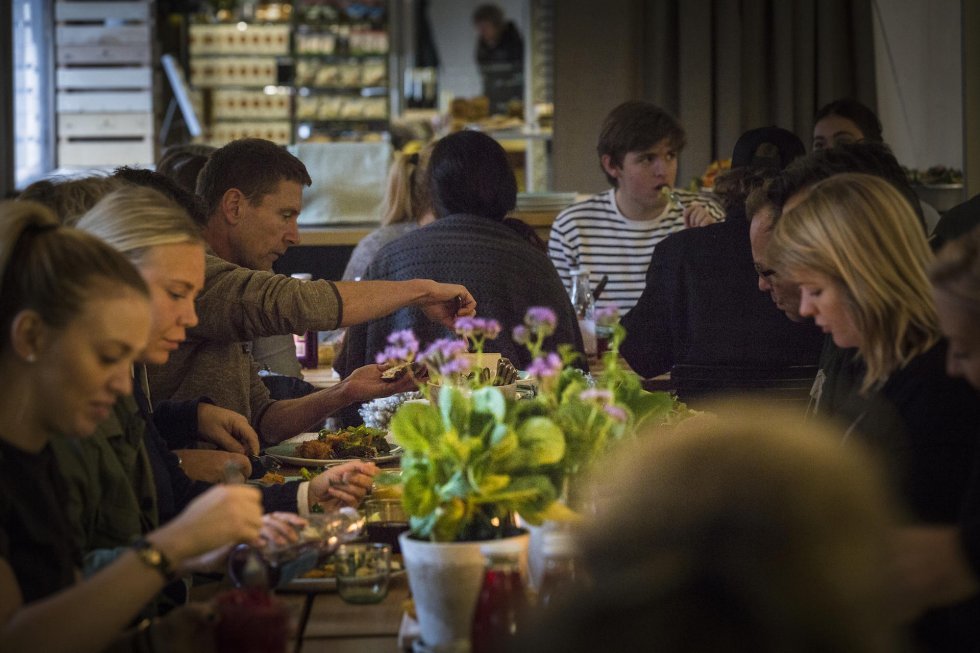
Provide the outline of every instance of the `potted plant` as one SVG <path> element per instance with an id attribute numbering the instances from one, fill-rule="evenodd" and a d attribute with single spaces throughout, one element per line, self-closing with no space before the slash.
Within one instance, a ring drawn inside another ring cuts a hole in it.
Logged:
<path id="1" fill-rule="evenodd" d="M 392 333 L 391 344 L 378 361 L 421 360 L 441 389 L 428 403 L 406 403 L 399 407 L 389 424 L 394 441 L 404 448 L 402 463 L 403 504 L 411 526 L 400 540 L 425 644 L 435 650 L 465 650 L 469 640 L 471 620 L 482 576 L 484 552 L 495 543 L 510 549 L 515 541 L 527 552 L 528 535 L 514 530 L 514 514 L 530 525 L 575 519 L 576 515 L 568 506 L 575 480 L 614 443 L 631 436 L 637 425 L 655 416 L 667 420 L 678 408 L 671 394 L 643 392 L 638 378 L 618 363 L 618 346 L 624 331 L 616 324 L 606 324 L 613 333 L 605 361 L 607 372 L 595 381 L 573 365 L 575 353 L 564 347 L 561 354 L 542 351 L 542 342 L 555 331 L 555 313 L 547 308 L 531 308 L 513 336 L 530 350 L 534 359 L 528 371 L 538 388 L 535 398 L 517 401 L 508 398 L 484 376 L 470 374 L 470 359 L 464 356 L 471 345 L 479 355 L 486 339 L 500 332 L 497 323 L 465 321 L 456 331 L 468 340 L 437 340 L 422 353 L 402 345 L 415 339 Z"/>

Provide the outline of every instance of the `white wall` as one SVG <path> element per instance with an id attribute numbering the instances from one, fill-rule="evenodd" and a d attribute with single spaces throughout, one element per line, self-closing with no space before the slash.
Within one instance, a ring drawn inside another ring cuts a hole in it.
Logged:
<path id="1" fill-rule="evenodd" d="M 429 0 L 429 17 L 440 58 L 439 83 L 440 93 L 449 92 L 455 97 L 474 97 L 482 94 L 482 86 L 475 60 L 476 41 L 477 37 L 471 20 L 474 9 L 488 0 Z M 494 0 L 503 11 L 506 19 L 514 22 L 527 47 L 527 31 L 524 22 L 526 11 L 525 7 L 527 0 Z"/>
<path id="2" fill-rule="evenodd" d="M 963 169 L 963 113 L 961 41 L 961 0 L 874 0 L 876 76 L 879 116 L 884 126 L 884 139 L 893 149 L 898 160 L 907 167 L 922 169 L 938 164 Z"/>

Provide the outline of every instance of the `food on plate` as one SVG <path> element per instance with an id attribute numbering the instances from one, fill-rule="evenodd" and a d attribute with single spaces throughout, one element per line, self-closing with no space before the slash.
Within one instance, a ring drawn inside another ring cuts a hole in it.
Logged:
<path id="1" fill-rule="evenodd" d="M 317 439 L 301 443 L 297 450 L 298 455 L 304 458 L 320 460 L 326 460 L 356 458 L 373 458 L 390 453 L 390 446 L 386 439 L 384 431 L 362 426 L 350 427 L 338 431 L 320 430 Z"/>
<path id="2" fill-rule="evenodd" d="M 259 479 L 259 483 L 264 485 L 283 484 L 285 483 L 285 476 L 281 474 L 273 472 L 267 472 Z"/>
<path id="3" fill-rule="evenodd" d="M 327 578 L 331 578 L 335 576 L 335 566 L 333 562 L 330 562 L 314 568 L 305 573 L 300 577 L 305 578 L 320 579 Z"/>

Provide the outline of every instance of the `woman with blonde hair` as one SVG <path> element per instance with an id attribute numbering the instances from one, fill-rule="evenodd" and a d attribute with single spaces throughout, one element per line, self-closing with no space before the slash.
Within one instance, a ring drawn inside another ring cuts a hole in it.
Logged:
<path id="1" fill-rule="evenodd" d="M 181 207 L 149 188 L 129 187 L 110 194 L 78 221 L 78 228 L 100 237 L 133 263 L 149 287 L 151 298 L 151 336 L 134 369 L 134 399 L 118 403 L 114 418 L 100 425 L 100 437 L 86 443 L 88 451 L 81 447 L 58 449 L 59 460 L 76 487 L 70 504 L 76 515 L 76 533 L 86 550 L 112 548 L 154 524 L 167 522 L 192 500 L 210 487 L 209 479 L 220 480 L 229 462 L 248 468 L 248 460 L 241 453 L 258 453 L 258 436 L 242 415 L 210 404 L 206 399 L 184 402 L 163 402 L 152 409 L 146 382 L 146 364 L 163 365 L 198 320 L 193 301 L 204 283 L 205 247 L 200 230 Z M 351 462 L 329 470 L 304 483 L 295 482 L 261 488 L 265 510 L 308 513 L 315 503 L 324 503 L 328 508 L 357 503 L 370 487 L 375 468 L 369 463 Z M 236 453 L 180 448 L 199 438 Z M 147 476 L 146 463 L 152 467 L 153 492 L 132 480 Z M 103 481 L 96 486 L 87 481 L 94 475 Z M 177 443 L 179 457 L 168 449 Z"/>
<path id="2" fill-rule="evenodd" d="M 383 246 L 416 228 L 432 222 L 434 218 L 426 173 L 433 143 L 415 152 L 397 152 L 389 171 L 386 193 L 382 207 L 381 226 L 364 237 L 355 248 L 343 274 L 343 280 L 355 280 L 361 278 L 376 254 Z"/>
<path id="3" fill-rule="evenodd" d="M 112 563 L 88 579 L 78 582 L 79 552 L 74 548 L 64 504 L 66 493 L 49 444 L 58 437 L 81 438 L 91 436 L 117 400 L 132 391 L 131 364 L 147 342 L 150 329 L 147 286 L 140 275 L 126 259 L 93 236 L 60 225 L 52 213 L 35 202 L 0 202 L 0 326 L 0 375 L 9 381 L 0 397 L 0 569 L 0 650 L 91 653 L 105 649 L 175 573 L 180 573 L 193 558 L 225 545 L 255 539 L 262 523 L 258 492 L 252 487 L 218 487 L 201 496 L 169 524 L 146 534 Z M 180 642 L 177 650 L 199 650 L 202 643 Z M 153 630 L 142 632 L 144 646 L 153 646 Z"/>
<path id="4" fill-rule="evenodd" d="M 818 183 L 791 201 L 776 227 L 770 247 L 775 266 L 801 285 L 801 315 L 813 318 L 839 348 L 855 347 L 866 369 L 858 391 L 862 398 L 831 416 L 845 423 L 847 437 L 861 438 L 877 449 L 889 466 L 895 484 L 915 520 L 935 524 L 956 524 L 969 486 L 977 448 L 980 407 L 973 390 L 964 381 L 946 376 L 945 369 L 948 342 L 943 339 L 927 271 L 933 257 L 910 204 L 889 184 L 879 178 L 858 174 L 840 174 Z M 980 604 L 954 607 L 928 614 L 915 625 L 917 638 L 938 650 L 960 650 L 955 643 L 965 640 L 978 644 L 975 637 L 963 630 L 972 621 L 980 622 Z"/>

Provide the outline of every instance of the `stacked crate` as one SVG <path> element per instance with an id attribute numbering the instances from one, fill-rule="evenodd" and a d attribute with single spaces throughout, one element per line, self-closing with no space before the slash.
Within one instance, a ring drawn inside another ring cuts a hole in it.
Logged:
<path id="1" fill-rule="evenodd" d="M 58 166 L 64 168 L 113 167 L 123 165 L 149 166 L 155 161 L 154 76 L 153 0 L 58 0 L 55 4 L 56 38 L 56 108 L 58 123 Z"/>

